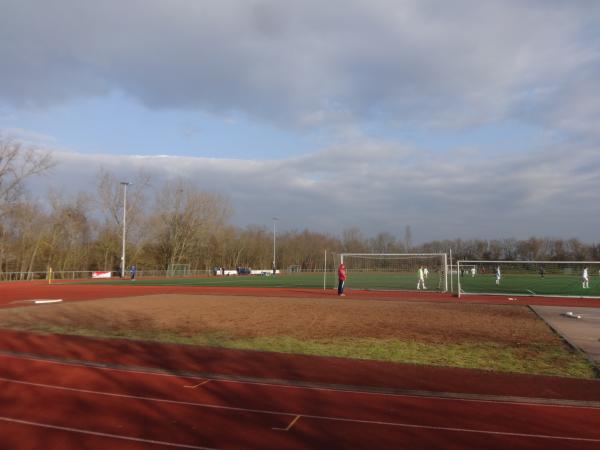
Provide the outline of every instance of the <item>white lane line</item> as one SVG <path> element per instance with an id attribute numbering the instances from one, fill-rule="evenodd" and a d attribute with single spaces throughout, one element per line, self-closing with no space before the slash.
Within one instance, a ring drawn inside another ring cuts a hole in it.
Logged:
<path id="1" fill-rule="evenodd" d="M 503 400 L 501 395 L 492 395 L 488 397 L 498 397 L 498 399 L 488 398 L 470 398 L 450 396 L 438 395 L 434 392 L 425 394 L 373 392 L 349 389 L 338 389 L 330 387 L 297 385 L 290 385 L 260 381 L 239 380 L 222 378 L 214 378 L 206 380 L 218 383 L 240 384 L 271 387 L 285 389 L 305 390 L 329 392 L 344 394 L 352 394 L 368 396 L 379 396 L 397 398 L 428 399 L 455 402 L 478 403 L 500 405 L 509 405 L 550 408 L 600 409 L 597 405 L 546 403 L 533 401 L 529 402 L 525 399 L 521 400 Z M 103 366 L 95 363 L 90 364 L 65 361 L 59 361 L 27 355 L 17 355 L 0 350 L 0 358 L 4 357 L 72 367 L 78 367 L 93 370 L 99 370 L 173 378 L 180 378 L 188 380 L 203 380 L 207 378 L 196 378 L 184 375 L 165 372 L 158 372 L 151 370 L 144 370 Z M 541 400 L 560 402 L 561 399 L 542 399 Z M 540 400 L 539 397 L 532 400 Z"/>
<path id="2" fill-rule="evenodd" d="M 211 381 L 212 380 L 206 380 L 202 382 L 195 385 L 184 385 L 184 388 L 189 388 L 194 389 L 196 388 L 204 385 Z"/>
<path id="3" fill-rule="evenodd" d="M 298 415 L 290 422 L 286 428 L 279 428 L 275 427 L 271 428 L 274 430 L 283 431 L 289 431 L 294 425 L 301 417 L 302 416 Z"/>
<path id="4" fill-rule="evenodd" d="M 398 427 L 420 429 L 494 435 L 516 436 L 527 438 L 537 438 L 553 440 L 600 443 L 600 438 L 586 438 L 571 436 L 561 436 L 487 430 L 426 425 L 347 418 L 293 413 L 249 408 L 182 401 L 141 396 L 73 388 L 17 380 L 0 377 L 0 381 L 17 384 L 72 392 L 119 398 L 140 400 L 144 401 L 196 407 L 201 408 L 261 414 L 293 417 L 300 416 L 311 419 L 349 423 Z"/>
<path id="5" fill-rule="evenodd" d="M 173 447 L 200 450 L 217 450 L 210 447 L 205 447 L 185 444 L 181 444 L 170 442 L 157 440 L 138 438 L 130 436 L 120 435 L 77 428 L 60 426 L 43 423 L 24 420 L 0 416 L 0 421 L 38 427 L 82 434 L 130 441 L 139 442 L 146 444 L 153 444 Z"/>

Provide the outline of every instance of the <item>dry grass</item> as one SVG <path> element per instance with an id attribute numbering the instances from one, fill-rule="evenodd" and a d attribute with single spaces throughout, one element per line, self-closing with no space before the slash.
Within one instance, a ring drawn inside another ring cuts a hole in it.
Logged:
<path id="1" fill-rule="evenodd" d="M 594 373 L 584 360 L 569 350 L 528 307 L 450 303 L 446 304 L 371 300 L 232 297 L 204 295 L 158 295 L 142 297 L 109 299 L 0 310 L 0 323 L 2 327 L 89 335 L 148 339 L 195 344 L 339 356 L 522 372 L 592 377 Z"/>

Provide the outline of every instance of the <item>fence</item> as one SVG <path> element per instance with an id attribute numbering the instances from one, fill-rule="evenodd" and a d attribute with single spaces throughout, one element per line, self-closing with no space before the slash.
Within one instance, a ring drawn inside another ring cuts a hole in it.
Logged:
<path id="1" fill-rule="evenodd" d="M 23 281 L 44 280 L 48 280 L 48 271 L 32 271 L 30 272 L 0 272 L 0 281 Z M 94 271 L 66 270 L 64 271 L 52 271 L 52 279 L 57 280 L 79 280 L 92 279 Z M 165 278 L 169 277 L 168 270 L 137 270 L 136 278 Z M 199 277 L 211 275 L 211 270 L 189 270 L 185 277 Z M 112 271 L 112 278 L 120 278 L 120 271 Z M 129 278 L 129 273 L 126 273 L 126 278 Z"/>

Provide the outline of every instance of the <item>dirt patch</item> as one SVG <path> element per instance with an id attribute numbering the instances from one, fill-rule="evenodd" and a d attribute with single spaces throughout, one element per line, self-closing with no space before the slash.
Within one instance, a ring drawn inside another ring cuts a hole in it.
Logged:
<path id="1" fill-rule="evenodd" d="M 248 338 L 264 336 L 287 336 L 302 340 L 319 340 L 353 338 L 395 339 L 431 343 L 469 343 L 492 342 L 509 345 L 554 342 L 556 338 L 541 321 L 526 307 L 497 305 L 424 303 L 370 300 L 257 297 L 165 294 L 149 296 L 106 299 L 92 301 L 0 310 L 0 325 L 9 328 L 28 328 L 37 323 L 51 326 L 117 330 L 138 330 L 162 332 L 175 332 L 184 336 L 202 333 L 222 333 L 233 337 Z"/>

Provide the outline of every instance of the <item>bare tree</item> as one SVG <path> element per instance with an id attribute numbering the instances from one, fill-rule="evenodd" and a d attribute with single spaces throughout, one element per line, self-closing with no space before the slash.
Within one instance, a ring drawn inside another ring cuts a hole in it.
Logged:
<path id="1" fill-rule="evenodd" d="M 123 194 L 121 182 L 114 174 L 103 169 L 98 172 L 98 197 L 99 207 L 102 213 L 106 216 L 106 220 L 118 227 L 122 225 L 123 209 Z M 138 217 L 141 216 L 145 200 L 145 191 L 150 187 L 150 176 L 142 172 L 140 172 L 133 176 L 132 185 L 128 190 L 127 215 L 128 226 L 134 226 L 138 221 Z"/>
<path id="2" fill-rule="evenodd" d="M 397 251 L 398 246 L 396 240 L 394 236 L 387 232 L 379 232 L 374 238 L 370 239 L 370 251 L 380 253 L 392 253 Z"/>
<path id="3" fill-rule="evenodd" d="M 96 267 L 100 267 L 106 270 L 118 267 L 120 259 L 120 249 L 122 237 L 121 232 L 123 213 L 123 187 L 119 178 L 113 173 L 100 169 L 97 176 L 97 206 L 103 218 L 103 223 L 98 224 L 98 238 L 95 249 L 97 253 Z M 131 187 L 127 190 L 127 252 L 135 260 L 139 257 L 142 249 L 143 229 L 146 218 L 144 214 L 146 194 L 150 185 L 150 176 L 141 171 L 133 176 Z"/>
<path id="4" fill-rule="evenodd" d="M 342 235 L 342 247 L 343 251 L 348 252 L 365 252 L 367 249 L 367 239 L 363 235 L 359 228 L 354 227 L 347 229 L 343 230 Z"/>
<path id="5" fill-rule="evenodd" d="M 90 200 L 87 194 L 81 193 L 71 199 L 60 195 L 54 194 L 50 196 L 51 211 L 48 218 L 50 229 L 47 234 L 47 240 L 51 250 L 47 256 L 47 263 L 56 270 L 82 270 L 89 267 L 92 244 L 92 226 L 90 216 Z"/>
<path id="6" fill-rule="evenodd" d="M 41 210 L 40 204 L 19 202 L 10 204 L 3 218 L 0 251 L 0 268 L 4 271 L 22 272 L 22 277 L 35 270 L 37 261 L 43 245 L 47 228 L 47 217 Z"/>
<path id="7" fill-rule="evenodd" d="M 6 238 L 7 232 L 7 226 L 3 221 L 11 209 L 13 213 L 17 201 L 21 198 L 24 192 L 24 183 L 27 178 L 42 173 L 54 165 L 50 153 L 24 146 L 16 140 L 0 135 L 0 238 L 0 271 L 5 267 L 8 256 L 7 242 Z M 34 254 L 27 267 L 31 267 L 36 258 Z M 12 257 L 24 261 L 23 259 L 12 255 Z M 20 206 L 19 211 L 24 211 Z"/>
<path id="8" fill-rule="evenodd" d="M 231 213 L 229 202 L 217 194 L 201 191 L 190 183 L 186 183 L 180 180 L 169 184 L 159 190 L 155 207 L 155 212 L 149 220 L 147 226 L 148 246 L 154 249 L 156 255 L 161 261 L 164 266 L 183 263 L 191 264 L 196 268 L 200 267 L 209 268 L 212 256 L 207 253 L 210 246 L 210 238 L 222 228 L 227 222 Z"/>
<path id="9" fill-rule="evenodd" d="M 0 216 L 6 211 L 6 205 L 17 201 L 23 193 L 24 189 L 24 181 L 28 178 L 35 175 L 40 174 L 52 167 L 54 164 L 50 153 L 41 150 L 23 146 L 21 143 L 13 139 L 4 137 L 0 135 Z"/>

